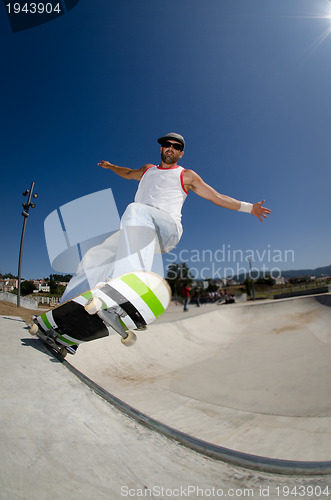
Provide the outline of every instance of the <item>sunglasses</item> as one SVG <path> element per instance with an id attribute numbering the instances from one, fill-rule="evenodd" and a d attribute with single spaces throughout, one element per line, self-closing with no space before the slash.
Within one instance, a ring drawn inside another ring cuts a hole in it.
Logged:
<path id="1" fill-rule="evenodd" d="M 181 151 L 183 150 L 183 146 L 181 144 L 177 143 L 173 143 L 169 141 L 164 141 L 162 142 L 161 143 L 161 147 L 166 148 L 171 148 L 171 145 L 175 150 L 179 151 Z"/>

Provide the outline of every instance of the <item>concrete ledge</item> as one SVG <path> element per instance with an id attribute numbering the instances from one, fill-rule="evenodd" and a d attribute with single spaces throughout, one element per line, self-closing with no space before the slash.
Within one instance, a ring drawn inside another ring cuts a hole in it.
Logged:
<path id="1" fill-rule="evenodd" d="M 38 309 L 38 302 L 37 300 L 21 297 L 20 299 L 20 303 L 21 307 L 29 309 Z M 12 303 L 17 303 L 17 296 L 13 294 L 6 292 L 0 292 L 0 301 L 6 301 Z"/>
<path id="2" fill-rule="evenodd" d="M 273 299 L 278 299 L 294 297 L 301 296 L 311 295 L 327 293 L 331 292 L 331 286 L 323 286 L 325 287 L 320 287 L 311 289 L 303 290 L 292 292 L 290 292 L 279 294 L 274 295 Z"/>

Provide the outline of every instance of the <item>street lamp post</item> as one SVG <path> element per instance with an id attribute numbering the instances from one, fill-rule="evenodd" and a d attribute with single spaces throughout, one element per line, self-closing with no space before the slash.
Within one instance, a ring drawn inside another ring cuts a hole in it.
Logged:
<path id="1" fill-rule="evenodd" d="M 30 189 L 31 190 L 27 190 L 23 193 L 23 197 L 28 195 L 27 203 L 22 203 L 23 209 L 22 215 L 24 218 L 22 233 L 21 238 L 19 257 L 18 274 L 18 286 L 17 303 L 17 307 L 20 307 L 20 299 L 21 277 L 21 268 L 22 260 L 23 246 L 25 234 L 27 219 L 29 215 L 29 209 L 35 207 L 35 203 L 31 203 L 32 196 L 37 199 L 38 195 L 37 192 L 33 194 L 34 182 L 32 182 Z"/>

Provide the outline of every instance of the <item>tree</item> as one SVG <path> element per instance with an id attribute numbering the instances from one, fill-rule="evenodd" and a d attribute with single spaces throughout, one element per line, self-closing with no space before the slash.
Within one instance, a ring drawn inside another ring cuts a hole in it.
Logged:
<path id="1" fill-rule="evenodd" d="M 73 276 L 69 274 L 65 275 L 54 274 L 50 274 L 50 276 L 45 280 L 48 284 L 50 288 L 50 294 L 55 295 L 63 295 L 66 285 L 61 285 L 58 283 L 68 283 L 72 277 Z"/>
<path id="2" fill-rule="evenodd" d="M 36 288 L 33 282 L 34 281 L 22 281 L 21 284 L 20 291 L 22 296 L 26 296 L 32 293 Z"/>
<path id="3" fill-rule="evenodd" d="M 244 281 L 244 284 L 246 288 L 246 292 L 248 296 L 252 296 L 253 294 L 253 284 L 251 279 L 250 278 L 246 278 Z"/>
<path id="4" fill-rule="evenodd" d="M 214 281 L 210 278 L 209 277 L 206 281 L 208 282 L 208 286 L 206 290 L 208 292 L 214 292 L 218 290 L 219 288 L 219 286 L 213 282 Z"/>
<path id="5" fill-rule="evenodd" d="M 58 288 L 57 283 L 54 279 L 50 279 L 48 282 L 48 284 L 50 288 L 50 293 L 53 294 L 57 294 Z"/>
<path id="6" fill-rule="evenodd" d="M 190 273 L 190 269 L 188 267 L 186 263 L 176 263 L 172 264 L 168 267 L 166 279 L 169 285 L 174 296 L 183 295 L 183 288 L 187 285 L 191 285 L 193 279 Z"/>
<path id="7" fill-rule="evenodd" d="M 0 279 L 17 279 L 17 276 L 12 275 L 11 273 L 3 274 L 0 273 Z"/>
<path id="8" fill-rule="evenodd" d="M 48 277 L 45 281 L 53 280 L 57 282 L 69 282 L 72 277 L 72 275 L 70 274 L 64 275 L 54 274 L 50 274 L 49 279 Z"/>
<path id="9" fill-rule="evenodd" d="M 267 276 L 259 278 L 256 280 L 256 284 L 258 285 L 262 285 L 266 287 L 272 287 L 275 283 L 275 281 L 271 276 L 267 275 Z"/>

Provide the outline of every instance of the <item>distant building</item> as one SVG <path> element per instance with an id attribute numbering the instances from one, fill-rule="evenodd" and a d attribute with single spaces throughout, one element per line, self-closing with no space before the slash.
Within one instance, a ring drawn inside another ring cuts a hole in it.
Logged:
<path id="1" fill-rule="evenodd" d="M 13 292 L 15 288 L 16 290 L 18 287 L 18 280 L 16 279 L 1 279 L 0 282 L 0 290 L 3 292 Z"/>
<path id="2" fill-rule="evenodd" d="M 280 277 L 275 278 L 275 284 L 278 285 L 285 285 L 287 281 L 284 277 L 280 276 Z"/>
<path id="3" fill-rule="evenodd" d="M 226 278 L 226 285 L 230 286 L 228 285 L 234 286 L 238 284 L 238 282 L 232 278 L 228 278 L 227 280 Z"/>
<path id="4" fill-rule="evenodd" d="M 34 290 L 34 293 L 40 293 L 38 292 L 46 293 L 50 293 L 50 286 L 46 283 L 44 279 L 40 280 L 33 280 L 34 286 L 38 289 Z"/>

